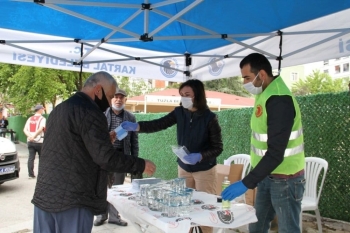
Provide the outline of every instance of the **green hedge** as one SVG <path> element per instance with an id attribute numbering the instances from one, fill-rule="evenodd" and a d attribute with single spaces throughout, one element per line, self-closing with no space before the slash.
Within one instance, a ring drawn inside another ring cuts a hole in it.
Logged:
<path id="1" fill-rule="evenodd" d="M 350 222 L 350 206 L 349 202 L 350 198 L 350 181 L 349 183 L 350 163 L 350 97 L 347 92 L 333 94 L 323 94 L 297 97 L 301 111 L 304 130 L 305 146 L 305 153 L 307 157 L 320 157 L 326 159 L 329 164 L 329 168 L 319 205 L 320 205 L 321 216 Z M 157 171 L 154 176 L 164 179 L 169 179 L 177 177 L 177 168 L 176 157 L 171 151 L 170 145 L 176 144 L 176 129 L 174 126 L 166 130 L 157 133 L 147 134 L 139 134 L 140 157 L 149 159 L 155 162 L 157 166 Z M 245 153 L 249 153 L 250 143 L 250 119 L 252 112 L 252 108 L 225 110 L 217 113 L 222 130 L 224 149 L 223 153 L 218 158 L 218 162 L 223 164 L 223 160 L 234 154 Z M 22 131 L 26 119 L 19 117 L 10 117 L 8 126 L 16 131 L 20 141 L 26 141 Z M 159 118 L 167 113 L 158 113 L 156 114 L 135 114 L 138 121 L 150 120 Z"/>

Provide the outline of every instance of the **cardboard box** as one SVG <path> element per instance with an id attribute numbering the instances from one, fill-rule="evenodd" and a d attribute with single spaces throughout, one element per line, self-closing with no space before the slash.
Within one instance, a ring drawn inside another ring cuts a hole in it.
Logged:
<path id="1" fill-rule="evenodd" d="M 256 190 L 258 189 L 254 188 L 256 189 L 248 189 L 248 190 L 245 195 L 246 204 L 253 206 L 254 206 L 255 202 L 256 192 L 257 194 Z"/>
<path id="2" fill-rule="evenodd" d="M 243 165 L 241 164 L 232 164 L 229 166 L 230 165 L 217 164 L 216 169 L 217 175 L 217 179 L 216 194 L 220 196 L 222 191 L 222 183 L 224 179 L 225 176 L 228 176 L 228 178 L 231 184 L 241 179 L 242 172 L 243 168 Z"/>
<path id="3" fill-rule="evenodd" d="M 216 194 L 220 196 L 222 191 L 222 183 L 224 179 L 225 176 L 228 176 L 229 182 L 230 180 L 231 184 L 237 181 L 241 180 L 241 177 L 243 169 L 243 164 L 233 164 L 229 165 L 217 164 L 217 169 L 216 167 L 217 173 L 217 179 Z M 248 189 L 248 190 L 245 195 L 246 204 L 253 206 L 254 206 L 256 194 L 256 189 Z"/>

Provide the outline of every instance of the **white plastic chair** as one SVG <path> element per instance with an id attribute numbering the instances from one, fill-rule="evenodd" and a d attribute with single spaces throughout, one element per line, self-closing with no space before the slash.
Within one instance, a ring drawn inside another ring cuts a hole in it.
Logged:
<path id="1" fill-rule="evenodd" d="M 233 162 L 235 164 L 243 164 L 242 175 L 241 174 L 241 179 L 243 179 L 250 170 L 251 169 L 250 160 L 250 155 L 246 154 L 237 154 L 229 157 L 228 159 L 224 160 L 224 165 L 229 165 Z M 239 198 L 243 199 L 244 203 L 246 203 L 245 196 L 244 194 Z"/>
<path id="2" fill-rule="evenodd" d="M 302 231 L 302 211 L 314 211 L 316 215 L 319 233 L 323 233 L 322 232 L 321 218 L 319 210 L 318 205 L 322 190 L 326 175 L 328 168 L 328 162 L 322 158 L 314 157 L 306 157 L 305 160 L 306 164 L 305 169 L 305 180 L 306 178 L 305 191 L 303 197 L 300 216 L 300 228 Z M 320 187 L 318 189 L 318 180 L 322 169 L 324 170 Z"/>
<path id="3" fill-rule="evenodd" d="M 224 160 L 224 165 L 230 165 L 233 161 L 235 165 L 236 164 L 243 164 L 243 168 L 241 178 L 242 180 L 250 170 L 251 167 L 250 162 L 250 155 L 246 154 L 237 154 L 229 157 L 228 159 Z"/>

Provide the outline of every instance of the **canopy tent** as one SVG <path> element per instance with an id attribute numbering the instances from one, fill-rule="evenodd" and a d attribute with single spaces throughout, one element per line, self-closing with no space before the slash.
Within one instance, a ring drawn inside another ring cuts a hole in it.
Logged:
<path id="1" fill-rule="evenodd" d="M 0 27 L 0 62 L 90 72 L 102 70 L 118 75 L 180 82 L 190 78 L 197 78 L 204 81 L 240 75 L 239 61 L 248 54 L 254 52 L 264 53 L 271 61 L 273 68 L 283 67 L 336 58 L 350 55 L 350 0 L 310 0 L 306 1 L 244 0 L 127 0 L 93 0 L 89 1 L 65 0 L 0 0 L 0 12 L 1 16 Z"/>

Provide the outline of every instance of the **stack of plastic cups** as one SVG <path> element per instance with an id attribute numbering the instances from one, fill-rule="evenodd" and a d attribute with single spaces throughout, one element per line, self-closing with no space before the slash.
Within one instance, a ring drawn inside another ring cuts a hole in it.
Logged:
<path id="1" fill-rule="evenodd" d="M 150 210 L 155 211 L 161 211 L 165 215 L 169 217 L 188 216 L 191 211 L 192 205 L 192 198 L 194 190 L 186 187 L 186 178 L 177 178 L 172 180 L 153 185 L 146 184 L 140 185 L 140 191 L 138 201 L 138 205 L 148 206 Z"/>
<path id="2" fill-rule="evenodd" d="M 190 212 L 191 212 L 191 208 L 192 196 L 193 189 L 187 189 L 187 188 L 180 194 L 181 198 L 181 203 L 180 207 L 179 216 L 189 216 Z"/>
<path id="3" fill-rule="evenodd" d="M 179 209 L 180 203 L 179 194 L 175 192 L 171 192 L 169 195 L 168 210 L 167 215 L 169 218 L 173 217 L 177 217 L 179 213 Z"/>
<path id="4" fill-rule="evenodd" d="M 148 204 L 147 193 L 150 186 L 149 184 L 144 184 L 140 185 L 140 203 L 138 203 L 142 206 L 147 206 Z"/>
<path id="5" fill-rule="evenodd" d="M 149 209 L 153 211 L 156 211 L 157 210 L 156 206 L 156 202 L 155 198 L 157 191 L 157 187 L 153 185 L 152 185 L 148 188 L 147 193 L 147 199 L 148 203 L 147 204 Z"/>
<path id="6" fill-rule="evenodd" d="M 186 186 L 186 178 L 176 178 L 175 181 L 175 192 L 180 193 L 181 193 L 185 190 Z"/>
<path id="7" fill-rule="evenodd" d="M 167 216 L 168 216 L 169 202 L 171 192 L 172 194 L 173 192 L 169 190 L 163 189 L 163 195 L 162 204 L 162 208 L 161 212 Z"/>
<path id="8" fill-rule="evenodd" d="M 161 186 L 157 185 L 155 189 L 154 190 L 155 202 L 154 209 L 157 211 L 162 211 L 163 195 L 164 190 L 163 190 Z"/>

